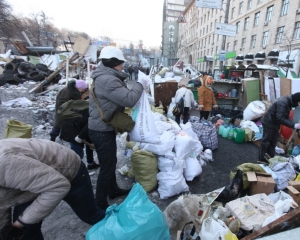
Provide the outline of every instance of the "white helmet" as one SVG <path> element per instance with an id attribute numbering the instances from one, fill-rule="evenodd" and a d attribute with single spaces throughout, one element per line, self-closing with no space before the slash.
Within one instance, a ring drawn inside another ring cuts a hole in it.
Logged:
<path id="1" fill-rule="evenodd" d="M 115 58 L 121 61 L 126 61 L 126 60 L 123 55 L 122 51 L 118 48 L 113 46 L 107 46 L 102 49 L 100 54 L 99 59 L 108 59 Z"/>

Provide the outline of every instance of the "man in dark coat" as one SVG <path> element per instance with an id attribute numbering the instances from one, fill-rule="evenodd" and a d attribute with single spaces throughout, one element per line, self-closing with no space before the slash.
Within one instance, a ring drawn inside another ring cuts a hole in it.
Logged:
<path id="1" fill-rule="evenodd" d="M 292 108 L 300 105 L 300 92 L 296 93 L 281 97 L 274 102 L 269 108 L 264 115 L 262 119 L 263 131 L 263 136 L 262 141 L 259 152 L 259 161 L 266 161 L 264 157 L 265 157 L 266 152 L 270 157 L 274 157 L 275 153 L 275 148 L 277 144 L 278 133 L 281 124 L 290 128 L 300 129 L 300 123 L 295 124 L 292 120 L 289 119 L 289 114 Z"/>

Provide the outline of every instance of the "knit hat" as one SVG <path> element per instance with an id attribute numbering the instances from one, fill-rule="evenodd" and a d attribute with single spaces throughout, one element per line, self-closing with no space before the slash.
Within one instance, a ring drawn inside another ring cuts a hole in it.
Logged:
<path id="1" fill-rule="evenodd" d="M 109 59 L 102 59 L 102 62 L 104 66 L 108 67 L 113 68 L 125 62 L 116 58 L 111 58 Z"/>
<path id="2" fill-rule="evenodd" d="M 178 84 L 180 86 L 187 86 L 189 81 L 189 80 L 190 79 L 185 77 L 181 79 Z"/>
<path id="3" fill-rule="evenodd" d="M 87 87 L 87 85 L 85 81 L 83 80 L 76 80 L 75 87 L 78 89 L 86 89 Z"/>
<path id="4" fill-rule="evenodd" d="M 293 106 L 295 107 L 298 106 L 298 102 L 300 102 L 300 92 L 293 94 L 292 97 Z"/>

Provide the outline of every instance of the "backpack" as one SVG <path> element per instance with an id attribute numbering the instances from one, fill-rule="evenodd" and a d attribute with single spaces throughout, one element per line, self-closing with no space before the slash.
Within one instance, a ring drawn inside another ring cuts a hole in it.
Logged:
<path id="1" fill-rule="evenodd" d="M 68 119 L 82 117 L 82 113 L 84 109 L 85 110 L 89 108 L 89 102 L 84 100 L 69 100 L 60 106 L 57 112 L 57 114 L 61 116 L 64 119 Z"/>

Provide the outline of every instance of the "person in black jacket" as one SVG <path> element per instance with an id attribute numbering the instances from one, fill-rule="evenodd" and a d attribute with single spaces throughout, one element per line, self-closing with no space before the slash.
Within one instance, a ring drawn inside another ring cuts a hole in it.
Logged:
<path id="1" fill-rule="evenodd" d="M 274 102 L 269 108 L 264 115 L 262 119 L 263 131 L 263 136 L 262 141 L 259 152 L 259 161 L 266 161 L 264 157 L 266 153 L 272 158 L 275 154 L 275 148 L 277 144 L 278 133 L 281 124 L 290 128 L 300 129 L 300 123 L 293 124 L 295 123 L 289 119 L 289 114 L 292 108 L 300 105 L 300 92 L 296 93 L 281 97 Z"/>
<path id="2" fill-rule="evenodd" d="M 88 170 L 94 169 L 99 167 L 99 164 L 95 163 L 94 160 L 93 155 L 93 151 L 89 145 L 85 144 L 84 144 L 83 140 L 85 140 L 90 145 L 92 144 L 90 138 L 89 140 L 88 131 L 88 126 L 89 110 L 88 108 L 84 110 L 82 110 L 82 117 L 73 118 L 64 120 L 64 122 L 62 126 L 60 134 L 60 138 L 70 143 L 70 148 L 78 154 L 81 159 L 83 158 L 84 154 L 84 145 L 85 145 L 87 162 L 88 164 L 87 166 Z"/>

